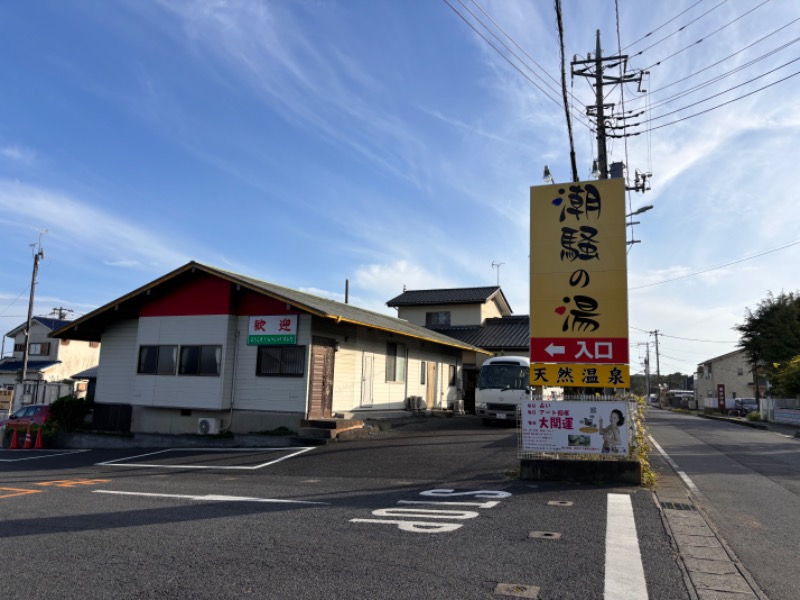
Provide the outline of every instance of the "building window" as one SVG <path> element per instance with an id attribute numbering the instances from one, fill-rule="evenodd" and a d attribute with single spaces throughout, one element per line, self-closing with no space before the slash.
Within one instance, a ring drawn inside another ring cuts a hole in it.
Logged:
<path id="1" fill-rule="evenodd" d="M 427 369 L 427 362 L 423 361 L 420 364 L 420 382 L 421 386 L 426 384 Z"/>
<path id="2" fill-rule="evenodd" d="M 426 312 L 426 327 L 437 326 L 450 326 L 450 318 L 451 314 L 450 311 L 442 311 L 438 312 Z"/>
<path id="3" fill-rule="evenodd" d="M 137 374 L 175 375 L 177 357 L 177 346 L 173 345 L 163 345 L 159 346 L 140 346 Z"/>
<path id="4" fill-rule="evenodd" d="M 306 346 L 259 346 L 258 351 L 256 376 L 303 376 L 306 351 Z"/>
<path id="5" fill-rule="evenodd" d="M 179 375 L 192 375 L 219 376 L 220 372 L 221 355 L 222 347 L 218 345 L 189 345 L 181 347 L 179 369 Z"/>
<path id="6" fill-rule="evenodd" d="M 17 352 L 23 352 L 24 350 L 24 344 L 15 344 L 14 347 L 14 351 Z"/>
<path id="7" fill-rule="evenodd" d="M 31 343 L 29 346 L 29 356 L 44 356 L 50 354 L 50 343 Z"/>
<path id="8" fill-rule="evenodd" d="M 456 369 L 455 365 L 449 365 L 449 381 L 448 385 L 452 387 L 456 386 Z"/>
<path id="9" fill-rule="evenodd" d="M 386 382 L 401 382 L 405 381 L 406 373 L 406 349 L 405 344 L 400 343 L 388 342 L 387 345 L 386 368 Z"/>
<path id="10" fill-rule="evenodd" d="M 744 374 L 744 370 L 742 367 L 738 367 L 740 368 L 737 368 L 737 376 L 743 376 Z"/>

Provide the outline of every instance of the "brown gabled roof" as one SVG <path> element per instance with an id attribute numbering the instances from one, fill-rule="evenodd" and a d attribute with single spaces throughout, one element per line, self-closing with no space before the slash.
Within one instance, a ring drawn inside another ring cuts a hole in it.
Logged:
<path id="1" fill-rule="evenodd" d="M 407 321 L 316 296 L 193 261 L 73 321 L 68 325 L 52 333 L 51 337 L 92 341 L 99 341 L 103 331 L 110 324 L 121 319 L 137 319 L 142 305 L 156 297 L 162 297 L 198 273 L 205 273 L 225 280 L 262 295 L 290 304 L 294 308 L 324 318 L 359 325 L 460 349 L 488 354 L 484 350 L 426 328 L 412 324 Z"/>

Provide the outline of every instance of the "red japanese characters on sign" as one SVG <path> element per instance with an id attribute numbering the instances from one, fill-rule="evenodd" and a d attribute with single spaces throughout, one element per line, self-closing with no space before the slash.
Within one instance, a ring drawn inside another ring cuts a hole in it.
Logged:
<path id="1" fill-rule="evenodd" d="M 530 355 L 531 362 L 590 363 L 620 363 L 627 364 L 629 360 L 629 350 L 627 338 L 593 338 L 589 339 L 575 338 L 531 338 Z"/>

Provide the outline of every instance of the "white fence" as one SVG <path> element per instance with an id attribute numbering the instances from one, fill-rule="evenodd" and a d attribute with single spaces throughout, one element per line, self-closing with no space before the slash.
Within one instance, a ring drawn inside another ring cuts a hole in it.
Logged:
<path id="1" fill-rule="evenodd" d="M 768 421 L 780 424 L 795 425 L 800 425 L 800 399 L 762 398 L 762 415 Z"/>

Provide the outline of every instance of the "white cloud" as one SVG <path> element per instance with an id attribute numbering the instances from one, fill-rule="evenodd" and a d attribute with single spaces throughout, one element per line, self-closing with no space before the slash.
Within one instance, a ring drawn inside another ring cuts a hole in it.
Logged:
<path id="1" fill-rule="evenodd" d="M 13 215 L 19 220 L 34 223 L 48 230 L 48 240 L 69 249 L 70 253 L 87 257 L 106 256 L 120 257 L 109 261 L 131 266 L 135 263 L 144 262 L 164 268 L 177 266 L 191 259 L 184 252 L 176 251 L 173 246 L 164 243 L 158 233 L 130 223 L 125 218 L 119 217 L 60 192 L 7 180 L 0 179 L 0 208 L 8 215 Z M 170 240 L 177 246 L 179 242 L 173 235 Z"/>
<path id="2" fill-rule="evenodd" d="M 0 148 L 0 155 L 9 160 L 21 163 L 27 166 L 31 166 L 36 161 L 36 152 L 32 149 L 16 145 L 11 146 L 7 146 Z"/>

